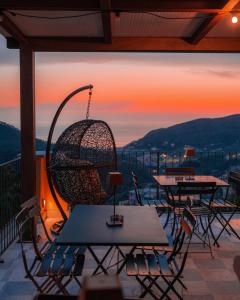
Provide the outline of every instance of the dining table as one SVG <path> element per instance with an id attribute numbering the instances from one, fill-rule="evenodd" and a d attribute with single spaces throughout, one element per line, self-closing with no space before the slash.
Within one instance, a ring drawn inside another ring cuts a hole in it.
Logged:
<path id="1" fill-rule="evenodd" d="M 118 268 L 116 273 L 120 273 L 125 265 L 125 258 L 126 256 L 121 249 L 121 247 L 129 247 L 128 253 L 131 254 L 135 251 L 138 246 L 169 246 L 167 236 L 159 220 L 159 217 L 155 208 L 150 206 L 117 206 L 116 208 L 117 214 L 121 214 L 124 219 L 122 226 L 110 227 L 107 225 L 107 221 L 114 210 L 112 205 L 76 205 L 67 221 L 56 240 L 56 245 L 73 246 L 85 246 L 92 256 L 98 266 L 96 268 L 91 275 L 96 275 L 100 269 L 103 273 L 108 274 L 108 269 L 103 265 L 113 248 L 117 248 L 122 256 L 121 264 Z M 95 250 L 101 246 L 105 246 L 107 249 L 105 255 L 101 258 L 98 257 Z"/>
<path id="2" fill-rule="evenodd" d="M 228 188 L 229 184 L 223 180 L 217 177 L 210 175 L 155 175 L 153 177 L 158 184 L 164 188 L 170 187 L 177 187 L 179 182 L 187 182 L 191 183 L 192 182 L 201 183 L 212 182 L 216 183 L 216 186 L 220 188 L 220 187 L 224 187 Z"/>
<path id="3" fill-rule="evenodd" d="M 206 183 L 212 183 L 216 185 L 217 190 L 221 188 L 225 189 L 225 193 L 223 195 L 223 202 L 226 202 L 228 195 L 230 184 L 227 182 L 217 177 L 210 175 L 156 175 L 152 178 L 164 189 L 167 195 L 169 191 L 176 190 L 180 183 L 184 183 L 186 187 L 188 182 L 191 187 L 191 183 L 201 184 L 201 183 L 205 184 Z M 214 219 L 218 221 L 223 228 L 217 236 L 211 231 L 212 236 L 214 241 L 214 245 L 220 246 L 219 245 L 218 241 L 224 230 L 226 230 L 229 234 L 229 230 L 227 230 L 227 226 L 231 232 L 233 232 L 235 236 L 239 237 L 237 233 L 231 225 L 230 222 L 238 208 L 235 208 L 227 219 L 225 218 L 224 214 L 220 211 L 215 209 L 214 206 L 211 206 L 211 210 L 213 216 L 210 222 L 209 227 L 213 223 Z M 169 211 L 168 216 L 167 221 L 169 218 Z M 217 199 L 212 199 L 215 201 Z"/>

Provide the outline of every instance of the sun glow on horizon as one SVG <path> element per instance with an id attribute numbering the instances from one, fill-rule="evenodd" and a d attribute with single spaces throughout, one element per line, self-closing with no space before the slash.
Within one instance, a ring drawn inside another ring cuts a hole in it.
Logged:
<path id="1" fill-rule="evenodd" d="M 49 54 L 43 53 L 36 56 L 36 109 L 37 131 L 41 137 L 45 136 L 57 107 L 67 94 L 78 87 L 88 84 L 94 85 L 91 109 L 91 117 L 107 121 L 113 129 L 116 137 L 121 139 L 125 143 L 133 139 L 137 139 L 151 129 L 168 126 L 185 121 L 201 117 L 213 117 L 239 113 L 240 109 L 239 93 L 240 63 L 240 54 L 178 54 L 156 53 L 88 53 Z M 0 93 L 1 105 L 0 119 L 10 123 L 19 121 L 19 69 L 17 63 L 13 64 L 3 64 L 0 78 L 2 83 Z M 84 118 L 86 109 L 87 93 L 79 95 L 79 101 L 74 101 L 69 104 L 58 124 L 59 128 L 63 128 L 80 119 Z"/>

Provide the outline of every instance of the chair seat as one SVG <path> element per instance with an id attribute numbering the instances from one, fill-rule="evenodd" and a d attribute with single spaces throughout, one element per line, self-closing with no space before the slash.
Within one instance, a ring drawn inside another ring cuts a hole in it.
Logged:
<path id="1" fill-rule="evenodd" d="M 201 204 L 200 200 L 196 198 L 197 197 L 190 195 L 192 196 L 182 196 L 179 200 L 179 197 L 175 195 L 172 199 L 169 199 L 169 205 L 173 211 L 177 214 L 181 214 L 185 207 L 192 206 L 190 207 L 198 206 Z"/>
<path id="2" fill-rule="evenodd" d="M 171 252 L 173 249 L 173 237 L 171 235 L 167 235 L 168 243 L 170 245 L 166 246 L 138 246 L 137 249 L 140 249 L 146 251 L 154 251 L 167 252 Z"/>
<path id="3" fill-rule="evenodd" d="M 169 265 L 167 260 L 167 256 L 163 254 L 159 255 L 151 254 L 136 254 L 136 256 L 132 255 L 133 254 L 128 254 L 126 257 L 126 267 L 127 275 L 130 276 L 171 276 L 173 275 L 173 271 L 169 268 Z"/>
<path id="4" fill-rule="evenodd" d="M 237 208 L 237 205 L 233 204 L 235 203 L 226 202 L 219 200 L 220 201 L 215 201 L 209 205 L 215 209 L 221 209 L 221 210 L 225 209 L 230 210 L 228 209 L 233 209 Z"/>
<path id="5" fill-rule="evenodd" d="M 171 207 L 172 206 L 166 203 L 162 203 L 164 204 L 157 204 L 153 205 L 157 208 L 155 209 L 161 209 L 165 210 L 166 209 L 170 209 Z"/>
<path id="6" fill-rule="evenodd" d="M 185 207 L 177 207 L 173 208 L 174 210 L 174 214 L 178 215 L 182 215 L 183 211 L 184 211 Z"/>
<path id="7" fill-rule="evenodd" d="M 191 207 L 190 209 L 192 213 L 196 216 L 207 216 L 212 214 L 211 210 L 206 206 L 200 206 L 198 207 Z"/>
<path id="8" fill-rule="evenodd" d="M 42 260 L 39 265 L 35 275 L 39 277 L 43 277 L 49 275 L 58 275 L 67 276 L 71 274 L 76 276 L 80 276 L 83 268 L 85 258 L 84 254 L 86 249 L 85 247 L 69 246 L 58 246 L 54 243 L 50 245 L 50 246 L 45 253 Z"/>
<path id="9" fill-rule="evenodd" d="M 205 216 L 203 215 L 207 216 L 212 214 L 211 210 L 206 206 L 193 206 L 190 208 L 191 212 L 195 215 L 193 216 Z M 175 208 L 174 211 L 175 214 L 180 216 L 182 215 L 185 208 L 183 207 L 177 207 L 179 208 Z"/>
<path id="10" fill-rule="evenodd" d="M 156 209 L 163 210 L 170 208 L 172 207 L 165 201 L 159 200 L 150 200 L 148 201 L 144 201 L 144 205 L 149 206 L 149 205 L 155 207 Z"/>
<path id="11" fill-rule="evenodd" d="M 178 195 L 174 195 L 173 198 L 174 201 L 178 201 L 183 202 L 181 201 L 185 202 L 189 201 L 194 200 L 194 196 L 189 195 L 191 196 L 183 196 L 179 197 Z"/>

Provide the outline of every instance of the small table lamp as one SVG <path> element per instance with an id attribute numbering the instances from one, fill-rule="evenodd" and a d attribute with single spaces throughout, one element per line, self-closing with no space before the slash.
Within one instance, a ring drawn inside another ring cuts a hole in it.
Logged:
<path id="1" fill-rule="evenodd" d="M 120 226 L 124 225 L 123 224 L 123 216 L 121 215 L 117 215 L 116 212 L 116 192 L 117 186 L 121 185 L 123 184 L 123 180 L 122 173 L 118 172 L 109 172 L 108 175 L 108 181 L 111 186 L 113 186 L 114 205 L 113 215 L 110 216 L 109 220 L 107 220 L 107 225 L 111 227 Z"/>
<path id="2" fill-rule="evenodd" d="M 185 148 L 185 150 L 184 157 L 187 158 L 194 157 L 196 154 L 196 152 L 194 148 L 192 148 L 188 147 L 190 148 Z"/>
<path id="3" fill-rule="evenodd" d="M 191 167 L 193 166 L 191 159 L 195 157 L 196 156 L 196 152 L 195 148 L 191 147 L 186 147 L 185 150 L 184 157 L 186 160 L 187 162 L 188 160 L 188 166 Z M 189 179 L 191 179 L 191 177 L 189 174 Z"/>

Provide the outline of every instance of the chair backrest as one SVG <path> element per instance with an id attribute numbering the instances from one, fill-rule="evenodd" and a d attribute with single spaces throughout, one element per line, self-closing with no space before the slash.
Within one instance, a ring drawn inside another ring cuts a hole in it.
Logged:
<path id="1" fill-rule="evenodd" d="M 30 271 L 28 266 L 27 257 L 24 247 L 24 239 L 26 234 L 30 236 L 37 258 L 41 259 L 41 255 L 37 245 L 37 238 L 36 229 L 35 218 L 39 213 L 38 199 L 35 196 L 25 202 L 21 205 L 21 210 L 17 215 L 15 218 L 16 223 L 19 237 L 19 241 L 21 246 L 22 252 L 23 262 L 25 270 L 28 275 L 30 274 Z"/>
<path id="2" fill-rule="evenodd" d="M 17 215 L 15 219 L 18 230 L 19 238 L 20 242 L 23 242 L 23 237 L 25 233 L 29 230 L 29 222 L 33 220 L 35 216 L 39 214 L 39 209 L 38 204 L 37 197 L 34 196 L 25 202 L 21 205 L 21 210 Z M 32 230 L 29 232 L 33 238 L 35 231 L 34 233 L 35 228 L 30 228 L 34 230 Z"/>
<path id="3" fill-rule="evenodd" d="M 175 255 L 180 252 L 181 249 L 183 245 L 184 239 L 187 238 L 190 243 L 192 236 L 196 223 L 196 218 L 188 208 L 185 208 L 183 211 L 182 217 L 180 220 L 179 225 L 180 223 L 180 228 L 177 233 L 174 241 L 175 251 L 178 252 L 173 255 Z"/>
<path id="4" fill-rule="evenodd" d="M 141 196 L 139 189 L 139 187 L 138 178 L 134 172 L 132 172 L 132 177 L 135 193 L 135 194 L 138 205 L 143 206 L 143 204 Z"/>
<path id="5" fill-rule="evenodd" d="M 178 176 L 193 175 L 191 176 L 195 175 L 195 169 L 192 167 L 168 167 L 166 168 L 165 169 L 165 174 L 171 176 L 180 175 Z"/>
<path id="6" fill-rule="evenodd" d="M 188 235 L 192 234 L 192 230 L 193 232 L 197 221 L 195 216 L 190 209 L 186 208 L 183 211 L 183 215 L 182 213 L 183 219 L 181 219 L 181 223 L 183 220 L 187 220 L 189 226 L 190 224 L 191 228 L 191 231 L 188 230 L 190 229 L 186 229 L 185 231 Z M 188 234 L 186 231 L 189 231 Z"/>
<path id="7" fill-rule="evenodd" d="M 178 254 L 183 254 L 182 259 L 181 266 L 180 264 L 179 272 L 182 272 L 184 268 L 187 259 L 189 247 L 190 245 L 193 233 L 196 223 L 196 219 L 189 209 L 185 208 L 183 212 L 183 216 L 180 221 L 180 228 L 177 233 L 175 238 L 174 241 L 173 251 L 172 252 L 168 258 L 168 261 L 171 262 L 171 261 L 175 262 L 175 259 Z M 186 247 L 183 251 L 183 245 L 185 245 L 186 243 Z"/>
<path id="8" fill-rule="evenodd" d="M 209 196 L 211 202 L 213 199 L 217 189 L 216 182 L 194 182 L 190 181 L 192 182 L 178 182 L 177 187 L 177 194 L 179 197 L 179 199 L 180 201 L 182 196 L 199 195 L 201 201 L 203 195 L 208 196 Z"/>
<path id="9" fill-rule="evenodd" d="M 42 255 L 40 250 L 38 246 L 37 239 L 36 217 L 39 217 L 45 233 L 47 240 L 51 240 L 44 223 L 40 210 L 38 198 L 35 196 L 25 202 L 21 205 L 21 210 L 17 215 L 15 218 L 16 223 L 18 232 L 20 245 L 21 245 L 23 261 L 26 273 L 29 274 L 30 272 L 28 266 L 27 260 L 27 256 L 25 252 L 24 243 L 24 238 L 26 233 L 30 235 L 31 241 L 33 244 L 33 246 L 35 253 L 37 259 L 42 259 Z"/>

